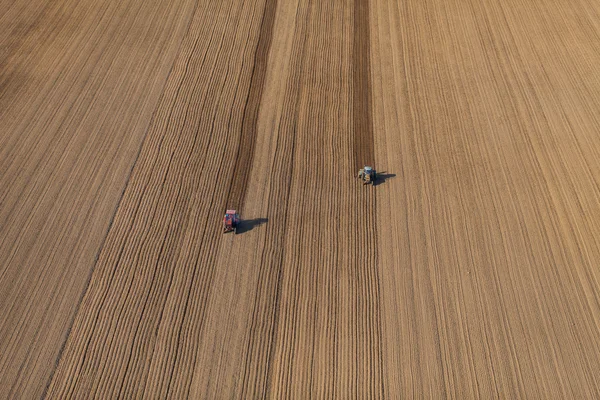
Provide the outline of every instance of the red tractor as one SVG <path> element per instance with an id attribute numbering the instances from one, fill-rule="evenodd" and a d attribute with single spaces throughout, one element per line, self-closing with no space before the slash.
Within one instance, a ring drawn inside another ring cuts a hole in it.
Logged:
<path id="1" fill-rule="evenodd" d="M 236 235 L 237 233 L 237 229 L 240 223 L 240 219 L 239 214 L 235 211 L 237 210 L 227 210 L 223 220 L 224 233 L 227 233 L 233 231 Z"/>

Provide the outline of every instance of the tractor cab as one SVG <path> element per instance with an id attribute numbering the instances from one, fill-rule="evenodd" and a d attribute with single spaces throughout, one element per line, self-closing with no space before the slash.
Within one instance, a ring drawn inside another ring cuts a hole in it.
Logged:
<path id="1" fill-rule="evenodd" d="M 363 181 L 363 184 L 369 184 L 369 183 L 373 184 L 376 178 L 376 170 L 369 166 L 364 166 L 364 168 L 360 170 L 359 171 L 358 177 Z"/>
<path id="2" fill-rule="evenodd" d="M 234 231 L 234 233 L 237 233 L 237 227 L 239 226 L 240 220 L 239 214 L 234 210 L 227 210 L 224 217 L 223 221 L 224 233 Z"/>

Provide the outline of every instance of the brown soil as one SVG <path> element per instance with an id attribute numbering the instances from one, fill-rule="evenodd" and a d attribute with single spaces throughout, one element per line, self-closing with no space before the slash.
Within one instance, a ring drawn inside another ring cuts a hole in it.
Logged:
<path id="1" fill-rule="evenodd" d="M 191 1 L 0 0 L 0 231 L 0 397 L 5 398 L 307 398 L 441 398 L 600 398 L 600 233 L 600 72 L 600 6 L 590 1 L 561 2 L 506 0 L 349 0 L 227 0 Z M 226 208 L 237 208 L 244 220 L 238 235 L 222 233 L 221 220 Z M 372 164 L 383 176 L 376 186 L 363 186 L 354 176 L 363 164 Z"/>

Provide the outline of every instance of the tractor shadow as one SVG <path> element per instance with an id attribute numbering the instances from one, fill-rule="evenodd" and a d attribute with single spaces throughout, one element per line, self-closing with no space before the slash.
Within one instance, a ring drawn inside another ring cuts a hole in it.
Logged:
<path id="1" fill-rule="evenodd" d="M 238 234 L 244 233 L 250 231 L 256 227 L 257 227 L 264 224 L 269 221 L 268 220 L 267 218 L 258 218 L 254 219 L 246 220 L 241 220 L 238 226 L 237 231 Z"/>
<path id="2" fill-rule="evenodd" d="M 386 181 L 387 180 L 396 177 L 396 174 L 390 173 L 386 173 L 386 171 L 384 171 L 380 173 L 377 173 L 376 181 L 374 182 L 374 186 L 378 186 L 385 183 Z"/>

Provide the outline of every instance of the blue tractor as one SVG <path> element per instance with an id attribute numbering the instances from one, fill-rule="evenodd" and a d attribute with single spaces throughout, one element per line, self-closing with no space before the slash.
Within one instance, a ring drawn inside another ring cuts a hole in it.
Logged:
<path id="1" fill-rule="evenodd" d="M 374 184 L 376 179 L 377 173 L 376 175 L 376 170 L 369 166 L 365 166 L 364 168 L 359 170 L 358 177 L 360 179 L 363 181 L 363 184 Z"/>

